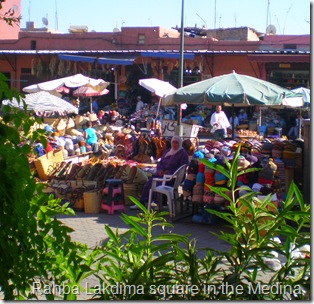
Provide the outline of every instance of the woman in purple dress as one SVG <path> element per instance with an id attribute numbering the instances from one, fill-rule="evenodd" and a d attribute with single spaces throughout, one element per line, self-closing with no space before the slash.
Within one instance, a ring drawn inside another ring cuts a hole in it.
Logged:
<path id="1" fill-rule="evenodd" d="M 171 175 L 180 167 L 185 164 L 188 165 L 189 160 L 188 155 L 184 148 L 182 146 L 182 139 L 178 136 L 173 136 L 171 140 L 171 148 L 166 150 L 157 164 L 156 173 L 151 176 L 146 183 L 144 187 L 140 198 L 140 202 L 144 205 L 146 205 L 148 201 L 149 193 L 150 188 L 151 190 L 152 182 L 153 178 L 161 177 L 165 174 Z M 135 204 L 129 208 L 134 210 L 139 209 Z M 171 186 L 171 184 L 167 184 Z"/>

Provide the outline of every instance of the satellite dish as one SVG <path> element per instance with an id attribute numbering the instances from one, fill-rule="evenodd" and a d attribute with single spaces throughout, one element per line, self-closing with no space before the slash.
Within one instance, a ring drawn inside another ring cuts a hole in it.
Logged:
<path id="1" fill-rule="evenodd" d="M 266 31 L 267 34 L 271 34 L 275 35 L 277 30 L 275 26 L 271 24 L 267 26 Z"/>
<path id="2" fill-rule="evenodd" d="M 44 17 L 42 19 L 42 23 L 46 26 L 48 26 L 48 19 Z"/>
<path id="3" fill-rule="evenodd" d="M 120 29 L 116 27 L 113 29 L 113 32 L 117 33 L 115 32 L 120 32 Z"/>

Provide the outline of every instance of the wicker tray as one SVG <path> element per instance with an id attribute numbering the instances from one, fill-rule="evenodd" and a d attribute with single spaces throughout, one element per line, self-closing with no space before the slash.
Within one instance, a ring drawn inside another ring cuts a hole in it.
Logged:
<path id="1" fill-rule="evenodd" d="M 63 155 L 62 150 L 53 150 L 42 156 L 34 160 L 35 167 L 39 178 L 44 181 L 51 179 L 53 177 L 50 177 L 48 173 L 49 169 L 49 167 L 51 167 L 56 166 L 54 165 L 63 161 Z"/>

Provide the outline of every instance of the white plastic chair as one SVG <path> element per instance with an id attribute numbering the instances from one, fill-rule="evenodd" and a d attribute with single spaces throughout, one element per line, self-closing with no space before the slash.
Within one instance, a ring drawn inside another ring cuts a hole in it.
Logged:
<path id="1" fill-rule="evenodd" d="M 152 185 L 152 186 L 149 192 L 148 207 L 148 211 L 150 211 L 152 202 L 153 192 L 155 192 L 163 194 L 167 196 L 167 203 L 169 207 L 170 216 L 173 218 L 175 217 L 175 205 L 176 201 L 179 197 L 178 189 L 184 178 L 185 177 L 187 165 L 182 165 L 181 167 L 174 172 L 174 174 L 170 175 L 165 174 L 162 178 L 153 178 Z M 174 186 L 169 186 L 165 184 L 168 182 L 175 179 Z M 159 207 L 161 207 L 162 203 L 163 202 L 159 202 Z M 156 186 L 158 185 L 156 184 L 161 182 L 163 184 Z"/>

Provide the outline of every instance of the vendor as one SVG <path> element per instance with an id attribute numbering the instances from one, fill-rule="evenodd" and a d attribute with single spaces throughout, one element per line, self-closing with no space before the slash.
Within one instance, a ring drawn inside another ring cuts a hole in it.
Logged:
<path id="1" fill-rule="evenodd" d="M 152 180 L 157 177 L 161 177 L 165 174 L 171 175 L 184 164 L 188 165 L 189 161 L 188 154 L 182 146 L 182 141 L 181 137 L 177 136 L 173 136 L 171 142 L 171 148 L 166 150 L 160 160 L 157 164 L 157 168 L 156 173 L 151 176 L 146 183 L 144 187 L 140 198 L 140 202 L 144 205 L 148 203 L 149 193 L 150 188 L 151 190 L 152 184 Z M 129 208 L 133 210 L 139 209 L 138 205 L 134 205 Z"/>
<path id="2" fill-rule="evenodd" d="M 238 116 L 239 122 L 241 124 L 247 122 L 248 118 L 248 116 L 244 109 L 241 109 Z"/>

